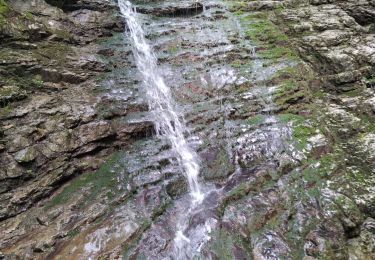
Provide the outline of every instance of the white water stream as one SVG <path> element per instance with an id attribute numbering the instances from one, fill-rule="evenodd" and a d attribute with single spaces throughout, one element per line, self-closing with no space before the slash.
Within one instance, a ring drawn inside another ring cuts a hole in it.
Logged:
<path id="1" fill-rule="evenodd" d="M 189 208 L 186 215 L 181 216 L 176 228 L 175 247 L 175 254 L 179 255 L 184 252 L 187 253 L 191 246 L 189 238 L 184 235 L 184 231 L 187 226 L 187 217 L 192 209 L 199 205 L 204 200 L 204 195 L 201 190 L 198 181 L 198 177 L 200 170 L 198 156 L 195 151 L 191 149 L 184 135 L 187 128 L 176 111 L 176 106 L 171 94 L 170 88 L 166 85 L 157 65 L 157 59 L 150 46 L 146 41 L 144 32 L 140 24 L 137 19 L 137 13 L 129 1 L 123 0 L 118 1 L 121 12 L 125 18 L 129 31 L 129 36 L 131 40 L 133 49 L 133 53 L 137 67 L 141 74 L 149 107 L 153 115 L 156 131 L 159 137 L 167 138 L 170 143 L 189 185 L 192 198 L 192 207 Z"/>
<path id="2" fill-rule="evenodd" d="M 153 114 L 157 134 L 162 137 L 166 137 L 172 146 L 172 148 L 177 155 L 177 159 L 179 164 L 183 169 L 184 174 L 188 181 L 191 194 L 195 203 L 201 202 L 204 196 L 200 189 L 198 178 L 200 168 L 197 155 L 189 146 L 184 134 L 186 131 L 186 127 L 180 119 L 175 108 L 175 103 L 171 95 L 170 88 L 166 85 L 157 65 L 157 59 L 150 46 L 146 41 L 144 32 L 137 19 L 137 14 L 129 1 L 119 0 L 118 2 L 121 12 L 126 20 L 129 31 L 129 35 L 132 41 L 133 53 L 138 70 L 141 72 L 149 107 Z"/>

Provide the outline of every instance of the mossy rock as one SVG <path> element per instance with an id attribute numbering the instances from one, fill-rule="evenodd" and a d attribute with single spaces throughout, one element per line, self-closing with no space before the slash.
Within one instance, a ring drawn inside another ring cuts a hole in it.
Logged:
<path id="1" fill-rule="evenodd" d="M 233 234 L 229 232 L 224 229 L 219 229 L 212 234 L 211 242 L 208 247 L 203 250 L 205 251 L 209 251 L 209 254 L 214 255 L 213 259 L 227 260 L 236 259 L 240 255 L 247 259 L 251 259 L 251 250 L 249 245 L 249 241 L 245 241 L 245 239 L 238 234 Z"/>
<path id="2" fill-rule="evenodd" d="M 173 198 L 177 198 L 184 194 L 188 191 L 188 184 L 186 180 L 187 179 L 182 176 L 178 176 L 180 177 L 175 178 L 168 182 L 167 186 L 166 187 L 166 191 L 169 196 Z"/>
<path id="3" fill-rule="evenodd" d="M 5 25 L 6 19 L 10 10 L 9 6 L 8 5 L 5 1 L 6 0 L 0 0 L 0 26 L 1 28 L 4 23 Z"/>
<path id="4" fill-rule="evenodd" d="M 263 115 L 254 115 L 256 116 L 249 117 L 246 121 L 247 124 L 254 126 L 260 125 L 260 124 L 264 123 L 267 117 Z"/>
<path id="5" fill-rule="evenodd" d="M 224 179 L 233 172 L 235 168 L 224 146 L 217 147 L 211 148 L 201 155 L 203 162 L 203 167 L 202 171 L 203 173 L 203 177 L 207 180 L 220 179 Z"/>
<path id="6" fill-rule="evenodd" d="M 120 177 L 122 165 L 122 153 L 116 153 L 109 158 L 106 163 L 101 166 L 97 171 L 84 174 L 74 179 L 59 193 L 50 200 L 46 205 L 46 209 L 65 204 L 74 199 L 81 193 L 85 191 L 84 201 L 79 205 L 82 207 L 95 200 L 101 194 L 105 194 L 107 199 L 113 199 L 116 194 L 121 194 L 120 190 L 116 193 L 116 189 L 125 189 L 126 181 L 122 180 L 120 184 L 118 179 L 123 179 L 123 176 Z"/>

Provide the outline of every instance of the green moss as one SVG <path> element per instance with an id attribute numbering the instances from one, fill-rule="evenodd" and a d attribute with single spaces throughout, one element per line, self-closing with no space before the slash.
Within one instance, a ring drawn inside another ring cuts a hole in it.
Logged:
<path id="1" fill-rule="evenodd" d="M 310 201 L 318 201 L 322 206 L 322 189 L 324 189 L 326 185 L 326 180 L 336 171 L 338 166 L 342 163 L 341 160 L 342 155 L 340 151 L 333 153 L 324 155 L 318 159 L 312 159 L 304 161 L 303 165 L 289 174 L 288 179 L 288 183 L 286 191 L 288 194 L 290 205 L 295 205 L 295 203 L 307 204 L 312 202 Z M 285 236 L 290 245 L 294 245 L 293 248 L 303 248 L 303 239 L 297 239 L 304 237 L 321 221 L 318 216 L 309 218 L 302 228 L 298 223 L 298 219 L 292 209 L 287 214 L 289 224 L 287 233 Z M 301 259 L 304 252 L 294 251 L 293 254 L 294 255 L 293 259 Z"/>
<path id="2" fill-rule="evenodd" d="M 308 183 L 314 183 L 316 186 L 316 183 L 321 183 L 323 171 L 322 172 L 319 168 L 317 169 L 313 167 L 308 167 L 302 172 L 302 176 L 304 180 Z"/>
<path id="3" fill-rule="evenodd" d="M 245 11 L 247 6 L 247 3 L 243 1 L 228 1 L 230 11 L 232 12 L 236 12 L 236 13 L 240 12 L 241 13 Z"/>
<path id="4" fill-rule="evenodd" d="M 235 86 L 234 92 L 235 90 L 234 94 L 241 94 L 246 92 L 250 90 L 249 89 L 253 86 L 253 84 L 249 82 L 244 82 L 246 83 Z"/>
<path id="5" fill-rule="evenodd" d="M 169 49 L 169 52 L 173 54 L 177 54 L 181 49 L 181 47 L 179 43 L 177 43 L 173 44 Z"/>
<path id="6" fill-rule="evenodd" d="M 343 95 L 350 97 L 356 97 L 362 94 L 362 91 L 358 89 L 354 89 L 349 91 L 343 92 Z M 374 83 L 375 85 L 375 80 Z"/>
<path id="7" fill-rule="evenodd" d="M 299 71 L 297 66 L 290 66 L 292 67 L 288 67 L 278 71 L 276 75 L 277 76 L 294 76 L 299 74 Z"/>
<path id="8" fill-rule="evenodd" d="M 83 206 L 87 203 L 86 202 L 92 201 L 102 192 L 106 189 L 110 190 L 114 188 L 118 185 L 117 177 L 117 173 L 114 168 L 116 168 L 116 163 L 120 158 L 120 153 L 114 155 L 103 165 L 95 172 L 85 174 L 80 176 L 75 179 L 58 194 L 47 203 L 46 208 L 50 208 L 56 206 L 64 204 L 73 199 L 78 195 L 76 194 L 83 190 L 87 190 L 87 194 L 85 194 L 85 201 L 80 205 Z"/>
<path id="9" fill-rule="evenodd" d="M 76 229 L 70 230 L 67 234 L 68 237 L 72 238 L 76 236 L 80 233 L 80 231 L 77 227 Z"/>
<path id="10" fill-rule="evenodd" d="M 248 226 L 248 232 L 250 233 L 251 239 L 252 241 L 256 241 L 260 239 L 264 235 L 264 231 L 267 230 L 273 230 L 277 232 L 277 230 L 281 230 L 280 229 L 283 224 L 283 219 L 281 214 L 276 212 L 275 212 L 271 215 L 273 216 L 269 216 L 268 215 L 267 220 L 264 215 L 258 215 L 259 220 L 258 224 L 254 224 L 255 223 L 251 222 L 253 225 L 252 226 Z M 282 259 L 284 258 L 279 258 Z"/>
<path id="11" fill-rule="evenodd" d="M 232 62 L 231 65 L 233 68 L 240 68 L 242 66 L 242 62 L 240 60 L 236 60 Z"/>
<path id="12" fill-rule="evenodd" d="M 267 59 L 275 59 L 284 58 L 293 59 L 297 58 L 297 57 L 291 49 L 284 47 L 270 47 L 265 49 L 260 52 L 260 56 Z"/>
<path id="13" fill-rule="evenodd" d="M 234 12 L 235 14 L 235 15 L 239 16 L 243 15 L 244 12 L 242 10 L 239 10 Z"/>
<path id="14" fill-rule="evenodd" d="M 365 115 L 361 115 L 360 117 L 362 124 L 360 125 L 362 125 L 366 128 L 368 132 L 375 132 L 375 118 L 373 116 Z"/>
<path id="15" fill-rule="evenodd" d="M 224 260 L 230 260 L 235 258 L 234 250 L 236 247 L 245 249 L 248 257 L 250 257 L 250 249 L 247 242 L 241 237 L 237 234 L 232 234 L 223 229 L 219 229 L 212 234 L 213 239 L 211 239 L 212 243 L 210 245 L 210 251 L 211 251 L 215 254 L 217 259 Z"/>
<path id="16" fill-rule="evenodd" d="M 46 42 L 38 48 L 37 52 L 35 52 L 36 56 L 36 58 L 40 60 L 44 63 L 48 64 L 52 61 L 58 65 L 64 65 L 66 62 L 66 56 L 73 54 L 73 50 L 72 49 L 69 45 L 65 43 L 53 42 Z"/>
<path id="17" fill-rule="evenodd" d="M 8 115 L 12 112 L 12 109 L 10 105 L 9 104 L 4 107 L 0 108 L 0 117 L 4 117 Z"/>
<path id="18" fill-rule="evenodd" d="M 307 87 L 307 82 L 316 78 L 314 72 L 303 64 L 304 63 L 298 62 L 297 64 L 278 71 L 273 78 L 272 81 L 274 84 L 278 84 L 282 87 L 279 89 L 285 89 L 283 85 L 287 87 L 293 85 L 298 86 L 302 85 L 306 85 Z"/>
<path id="19" fill-rule="evenodd" d="M 1 26 L 6 22 L 7 14 L 9 13 L 10 9 L 8 5 L 5 1 L 6 0 L 0 0 L 0 26 Z"/>
<path id="20" fill-rule="evenodd" d="M 275 102 L 282 108 L 290 112 L 295 113 L 300 110 L 298 106 L 306 107 L 310 100 L 311 92 L 305 80 L 298 81 L 295 79 L 288 79 L 288 78 L 281 81 L 280 85 L 277 89 L 277 91 L 275 94 Z M 290 109 L 289 106 L 293 106 Z"/>
<path id="21" fill-rule="evenodd" d="M 51 32 L 55 34 L 66 41 L 70 41 L 74 38 L 72 34 L 68 31 L 64 30 L 55 30 Z"/>
<path id="22" fill-rule="evenodd" d="M 315 133 L 315 129 L 309 126 L 299 125 L 294 128 L 294 132 L 293 135 L 297 138 L 304 138 L 304 137 L 313 135 Z"/>
<path id="23" fill-rule="evenodd" d="M 279 28 L 270 21 L 267 14 L 263 13 L 264 14 L 252 15 L 246 16 L 242 18 L 242 21 L 247 22 L 247 27 L 246 36 L 255 42 L 259 44 L 279 44 L 284 43 L 288 40 L 288 36 L 282 32 Z"/>
<path id="24" fill-rule="evenodd" d="M 319 100 L 321 100 L 325 98 L 326 97 L 326 93 L 324 91 L 320 90 L 315 90 L 317 91 L 312 92 L 313 97 Z"/>
<path id="25" fill-rule="evenodd" d="M 239 69 L 246 69 L 251 68 L 252 65 L 252 61 L 248 59 L 241 60 L 239 59 L 235 59 L 237 60 L 232 61 L 230 65 L 231 65 L 232 68 Z"/>
<path id="26" fill-rule="evenodd" d="M 31 82 L 32 86 L 38 88 L 42 88 L 44 84 L 44 82 L 41 77 L 40 75 L 36 75 L 32 80 Z"/>
<path id="27" fill-rule="evenodd" d="M 224 232 L 220 230 L 215 234 L 215 238 L 217 238 L 213 240 L 212 249 L 212 251 L 215 252 L 215 253 L 218 258 L 218 259 L 225 260 L 229 260 L 233 259 L 232 250 L 233 245 L 233 241 L 230 236 L 229 236 Z"/>
<path id="28" fill-rule="evenodd" d="M 373 86 L 375 85 L 375 77 L 373 77 L 367 80 L 368 85 L 369 84 Z"/>
<path id="29" fill-rule="evenodd" d="M 270 12 L 257 12 L 246 15 L 242 15 L 241 18 L 242 23 L 247 27 L 246 36 L 256 44 L 258 48 L 258 54 L 262 57 L 266 59 L 275 60 L 282 58 L 289 59 L 296 59 L 297 55 L 287 46 L 288 40 L 288 36 L 277 27 L 274 23 L 270 21 Z"/>
<path id="30" fill-rule="evenodd" d="M 204 164 L 203 172 L 204 178 L 209 180 L 212 179 L 222 179 L 227 177 L 230 173 L 234 172 L 235 168 L 231 161 L 229 156 L 224 146 L 219 146 L 221 147 L 217 147 L 218 151 L 215 155 L 210 161 L 206 161 Z"/>
<path id="31" fill-rule="evenodd" d="M 172 200 L 171 202 L 170 200 L 166 202 L 161 204 L 160 206 L 153 211 L 151 218 L 154 219 L 155 219 L 160 216 L 164 214 L 167 209 L 172 206 Z"/>
<path id="32" fill-rule="evenodd" d="M 248 26 L 248 31 L 247 29 L 246 34 L 251 40 L 256 41 L 265 41 L 271 37 L 272 35 L 276 33 L 276 30 L 273 25 L 270 21 L 260 20 L 255 20 L 257 21 L 252 21 Z M 247 21 L 251 19 L 245 17 L 244 20 Z"/>
<path id="33" fill-rule="evenodd" d="M 218 209 L 218 213 L 219 215 L 223 215 L 226 207 L 228 204 L 232 202 L 240 199 L 244 197 L 250 192 L 251 188 L 250 184 L 245 182 L 243 182 L 230 191 L 228 195 L 223 199 L 223 201 L 221 205 Z"/>
<path id="34" fill-rule="evenodd" d="M 8 4 L 4 1 L 6 0 L 0 0 L 0 15 L 5 16 L 9 10 L 10 10 Z"/>
<path id="35" fill-rule="evenodd" d="M 340 208 L 345 210 L 347 212 L 358 212 L 359 210 L 359 209 L 356 203 L 350 198 L 342 194 L 341 194 L 335 199 L 334 203 L 340 207 Z"/>
<path id="36" fill-rule="evenodd" d="M 265 116 L 261 115 L 257 115 L 252 117 L 251 117 L 246 120 L 246 123 L 252 125 L 257 125 L 262 124 L 265 120 L 266 119 Z"/>
<path id="37" fill-rule="evenodd" d="M 292 136 L 295 143 L 298 149 L 302 150 L 306 148 L 308 143 L 308 139 L 315 134 L 316 134 L 317 130 L 317 129 L 310 125 L 306 125 L 306 120 L 307 119 L 302 116 L 294 114 L 279 114 L 278 117 L 281 123 L 292 123 L 293 127 L 293 132 Z"/>
<path id="38" fill-rule="evenodd" d="M 26 19 L 30 20 L 34 20 L 34 16 L 32 12 L 28 11 L 24 13 L 24 15 L 26 18 Z"/>
<path id="39" fill-rule="evenodd" d="M 10 88 L 0 88 L 0 97 L 3 96 L 7 96 L 13 93 L 14 91 L 14 89 Z"/>
<path id="40" fill-rule="evenodd" d="M 294 114 L 279 114 L 278 117 L 280 121 L 284 123 L 293 122 L 299 124 L 303 123 L 305 119 L 304 117 Z"/>
<path id="41" fill-rule="evenodd" d="M 267 12 L 253 12 L 255 13 L 246 14 L 246 16 L 244 16 L 241 18 L 245 21 L 252 21 L 267 20 L 269 15 Z"/>
<path id="42" fill-rule="evenodd" d="M 298 89 L 298 83 L 296 81 L 292 80 L 288 79 L 290 80 L 285 80 L 281 85 L 279 88 L 279 91 L 281 92 L 285 92 L 296 91 L 294 90 Z"/>
<path id="43" fill-rule="evenodd" d="M 293 129 L 293 136 L 294 138 L 297 142 L 297 148 L 299 148 L 301 150 L 305 149 L 307 146 L 309 137 L 310 137 L 316 133 L 316 129 L 313 128 L 309 126 L 301 125 L 299 125 L 294 128 Z"/>
<path id="44" fill-rule="evenodd" d="M 271 81 L 275 85 L 279 85 L 275 94 L 275 103 L 278 104 L 281 109 L 293 113 L 297 113 L 302 110 L 306 111 L 312 109 L 313 103 L 311 102 L 314 95 L 310 89 L 309 83 L 314 77 L 314 73 L 308 68 L 304 65 L 300 63 L 296 65 L 279 71 Z M 318 93 L 322 96 L 322 92 Z"/>
<path id="45" fill-rule="evenodd" d="M 301 172 L 297 172 L 296 181 L 304 183 L 296 186 L 300 186 L 301 190 L 298 191 L 301 201 L 307 201 L 311 198 L 321 198 L 321 189 L 324 188 L 325 180 L 329 178 L 337 168 L 342 160 L 342 154 L 339 152 L 324 155 L 318 159 L 310 159 L 305 161 L 303 166 L 304 168 Z"/>
<path id="46" fill-rule="evenodd" d="M 248 192 L 248 187 L 247 183 L 241 183 L 241 184 L 237 186 L 237 187 L 230 191 L 231 192 L 227 195 L 230 197 L 241 198 L 245 196 Z"/>

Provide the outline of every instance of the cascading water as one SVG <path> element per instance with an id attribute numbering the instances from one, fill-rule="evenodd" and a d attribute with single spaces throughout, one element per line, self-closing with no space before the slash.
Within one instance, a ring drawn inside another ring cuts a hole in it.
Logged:
<path id="1" fill-rule="evenodd" d="M 198 203 L 202 201 L 204 196 L 200 189 L 198 181 L 198 176 L 200 168 L 197 155 L 189 146 L 184 134 L 186 127 L 180 119 L 176 111 L 174 102 L 169 87 L 165 84 L 164 80 L 159 71 L 157 64 L 157 59 L 150 46 L 146 41 L 143 29 L 137 20 L 137 14 L 129 1 L 119 0 L 118 3 L 122 14 L 126 20 L 132 42 L 133 52 L 138 70 L 141 72 L 149 107 L 154 116 L 155 125 L 157 134 L 168 139 L 174 151 L 177 155 L 177 159 L 179 164 L 183 169 L 184 174 L 187 178 L 191 194 L 193 198 L 193 202 Z"/>

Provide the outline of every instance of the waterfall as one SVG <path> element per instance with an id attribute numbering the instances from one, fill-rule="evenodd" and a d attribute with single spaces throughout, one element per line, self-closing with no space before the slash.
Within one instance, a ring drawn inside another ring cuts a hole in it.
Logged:
<path id="1" fill-rule="evenodd" d="M 175 110 L 175 103 L 171 94 L 170 88 L 166 85 L 157 65 L 157 59 L 150 46 L 146 41 L 144 32 L 140 24 L 137 19 L 137 14 L 129 1 L 119 0 L 118 2 L 122 15 L 125 17 L 129 31 L 129 35 L 132 41 L 133 53 L 137 67 L 142 76 L 143 83 L 145 87 L 147 101 L 150 109 L 154 116 L 156 132 L 158 136 L 167 138 L 170 143 L 172 148 L 177 155 L 178 162 L 182 169 L 184 174 L 188 181 L 193 202 L 198 203 L 202 201 L 204 196 L 200 189 L 198 181 L 198 176 L 200 169 L 198 161 L 198 157 L 194 150 L 191 149 L 184 135 L 186 131 L 186 127 Z"/>

